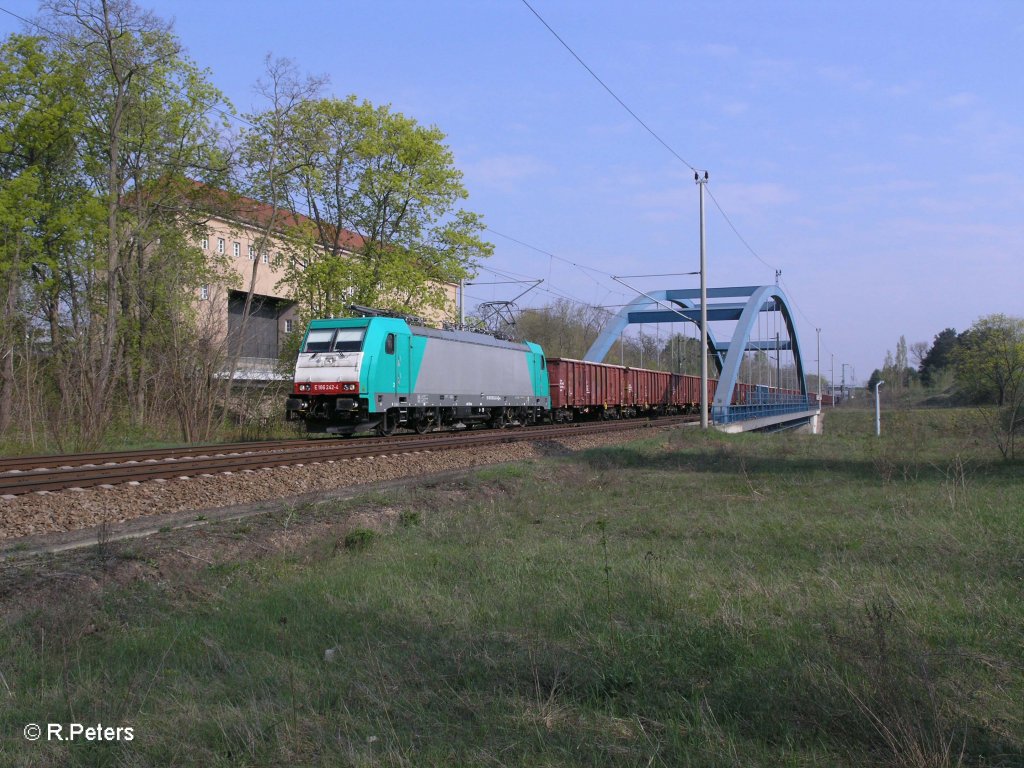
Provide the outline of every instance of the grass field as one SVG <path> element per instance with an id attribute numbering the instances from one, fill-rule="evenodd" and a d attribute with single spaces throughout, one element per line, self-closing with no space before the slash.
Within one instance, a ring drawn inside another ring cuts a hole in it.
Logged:
<path id="1" fill-rule="evenodd" d="M 0 764 L 18 766 L 314 765 L 745 766 L 1023 766 L 1024 757 L 1024 466 L 1002 462 L 969 411 L 937 410 L 889 414 L 881 440 L 871 434 L 873 413 L 830 412 L 824 437 L 703 434 L 679 429 L 628 445 L 477 471 L 462 481 L 378 494 L 261 520 L 105 547 L 86 556 L 7 565 L 0 585 L 4 623 L 0 637 Z M 26 723 L 131 725 L 135 739 L 120 743 L 27 742 L 21 734 Z"/>

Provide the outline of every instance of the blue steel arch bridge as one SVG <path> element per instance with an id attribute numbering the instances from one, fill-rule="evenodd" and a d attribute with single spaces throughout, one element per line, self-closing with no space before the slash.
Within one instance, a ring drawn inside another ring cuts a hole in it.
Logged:
<path id="1" fill-rule="evenodd" d="M 710 409 L 710 416 L 717 425 L 735 424 L 793 426 L 810 422 L 819 405 L 816 396 L 809 393 L 801 351 L 790 303 L 778 285 L 707 288 L 708 346 L 706 353 L 717 372 L 718 383 Z M 639 296 L 620 310 L 602 331 L 585 356 L 585 361 L 602 362 L 629 325 L 688 323 L 696 326 L 698 341 L 701 312 L 698 289 L 669 289 L 649 292 Z M 769 364 L 774 353 L 775 368 Z M 786 362 L 785 377 L 782 366 L 784 358 Z"/>

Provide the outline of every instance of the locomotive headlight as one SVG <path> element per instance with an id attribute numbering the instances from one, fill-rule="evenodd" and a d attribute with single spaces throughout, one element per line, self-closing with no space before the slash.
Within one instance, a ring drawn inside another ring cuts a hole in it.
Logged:
<path id="1" fill-rule="evenodd" d="M 342 391 L 347 392 L 354 392 L 358 391 L 358 383 L 343 383 L 341 386 Z"/>
<path id="2" fill-rule="evenodd" d="M 297 389 L 301 392 L 309 392 L 310 390 L 310 385 L 309 383 L 305 383 L 303 384 L 299 384 Z"/>

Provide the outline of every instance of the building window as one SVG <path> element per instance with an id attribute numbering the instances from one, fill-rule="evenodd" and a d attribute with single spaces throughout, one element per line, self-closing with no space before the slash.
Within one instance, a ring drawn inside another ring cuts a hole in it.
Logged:
<path id="1" fill-rule="evenodd" d="M 201 239 L 201 247 L 204 251 L 209 249 L 209 238 L 205 236 Z"/>
<path id="2" fill-rule="evenodd" d="M 250 260 L 255 260 L 255 248 L 253 245 L 249 245 L 248 248 L 248 256 Z"/>
<path id="3" fill-rule="evenodd" d="M 217 253 L 221 254 L 225 254 L 225 242 L 224 238 L 217 238 Z"/>
<path id="4" fill-rule="evenodd" d="M 200 288 L 200 300 L 209 300 L 209 285 L 201 285 Z"/>
<path id="5" fill-rule="evenodd" d="M 269 264 L 269 253 L 265 252 L 262 255 L 262 260 L 264 264 Z"/>
<path id="6" fill-rule="evenodd" d="M 233 245 L 233 254 L 235 258 L 240 257 L 241 251 L 240 243 L 236 242 Z"/>
<path id="7" fill-rule="evenodd" d="M 287 319 L 284 321 L 285 327 L 285 332 L 290 334 L 293 330 L 293 319 Z"/>

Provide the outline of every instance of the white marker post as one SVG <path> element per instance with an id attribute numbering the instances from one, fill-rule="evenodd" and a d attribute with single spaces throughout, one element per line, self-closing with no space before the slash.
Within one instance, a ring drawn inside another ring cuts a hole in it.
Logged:
<path id="1" fill-rule="evenodd" d="M 884 380 L 879 380 L 875 386 L 875 395 L 876 415 L 875 422 L 876 436 L 880 436 L 880 399 L 879 390 L 880 386 L 884 384 Z"/>

